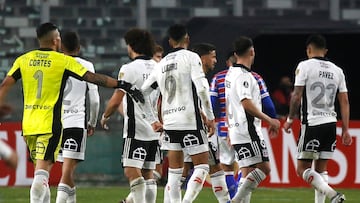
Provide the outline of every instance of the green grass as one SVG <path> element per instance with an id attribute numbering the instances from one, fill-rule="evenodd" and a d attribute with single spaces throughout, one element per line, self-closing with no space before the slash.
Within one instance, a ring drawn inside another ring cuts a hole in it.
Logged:
<path id="1" fill-rule="evenodd" d="M 299 188 L 283 189 L 263 188 L 259 188 L 253 192 L 251 203 L 309 203 L 314 202 L 313 198 L 314 194 L 313 190 L 309 188 Z M 77 189 L 77 203 L 115 203 L 127 196 L 129 189 L 126 187 L 82 187 L 80 185 Z M 0 203 L 24 203 L 29 202 L 29 187 L 0 187 Z M 217 202 L 212 192 L 211 188 L 204 188 L 195 201 L 195 203 L 213 203 Z M 339 189 L 339 191 L 345 193 L 347 198 L 346 203 L 358 203 L 360 198 L 360 192 L 356 189 Z M 163 187 L 158 187 L 158 196 L 157 201 L 158 203 L 162 202 L 163 196 Z M 51 190 L 52 198 L 51 202 L 55 203 L 56 188 L 52 186 Z"/>

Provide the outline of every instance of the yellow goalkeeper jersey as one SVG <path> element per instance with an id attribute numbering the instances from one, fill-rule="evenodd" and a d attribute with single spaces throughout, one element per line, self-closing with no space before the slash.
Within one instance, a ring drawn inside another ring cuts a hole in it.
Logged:
<path id="1" fill-rule="evenodd" d="M 74 59 L 74 58 L 49 49 L 38 49 L 26 53 L 18 57 L 9 71 L 7 75 L 12 76 L 15 80 L 22 79 L 22 83 L 24 104 L 22 127 L 23 135 L 35 135 L 53 133 L 57 135 L 61 135 L 62 126 L 61 122 L 62 110 L 62 102 L 66 80 L 70 76 L 80 79 L 88 70 Z"/>

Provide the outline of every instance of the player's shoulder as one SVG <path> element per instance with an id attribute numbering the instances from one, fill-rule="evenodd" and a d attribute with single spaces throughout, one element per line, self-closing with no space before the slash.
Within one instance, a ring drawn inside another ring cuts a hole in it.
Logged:
<path id="1" fill-rule="evenodd" d="M 94 72 L 94 67 L 93 63 L 83 58 L 79 57 L 75 57 L 76 61 L 77 61 L 82 65 L 89 70 L 89 71 Z"/>

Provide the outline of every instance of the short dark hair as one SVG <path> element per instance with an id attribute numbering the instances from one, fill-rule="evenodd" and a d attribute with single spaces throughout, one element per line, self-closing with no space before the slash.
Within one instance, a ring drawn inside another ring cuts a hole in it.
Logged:
<path id="1" fill-rule="evenodd" d="M 50 22 L 49 22 L 41 24 L 36 30 L 38 40 L 39 39 L 46 35 L 50 32 L 58 29 L 58 27 L 54 24 Z"/>
<path id="2" fill-rule="evenodd" d="M 251 38 L 244 36 L 239 36 L 235 41 L 233 45 L 234 47 L 234 51 L 238 56 L 242 56 L 243 55 L 253 46 L 253 42 Z"/>
<path id="3" fill-rule="evenodd" d="M 80 48 L 80 38 L 78 34 L 76 32 L 72 31 L 68 31 L 62 34 L 62 44 L 65 48 L 66 50 L 71 52 L 75 51 L 79 46 Z"/>
<path id="4" fill-rule="evenodd" d="M 155 44 L 154 49 L 154 53 L 160 52 L 164 52 L 164 50 L 162 46 L 158 44 Z"/>
<path id="5" fill-rule="evenodd" d="M 153 38 L 151 34 L 147 31 L 142 29 L 137 28 L 133 28 L 128 31 L 125 34 L 124 38 L 127 45 L 131 46 L 131 47 L 135 52 L 139 54 L 143 54 L 147 56 L 152 57 L 154 50 L 155 43 Z"/>
<path id="6" fill-rule="evenodd" d="M 171 26 L 170 26 L 168 30 L 168 34 L 169 38 L 170 38 L 176 41 L 177 42 L 178 42 L 186 36 L 187 32 L 187 30 L 185 26 L 181 24 L 175 24 Z"/>
<path id="7" fill-rule="evenodd" d="M 201 57 L 201 56 L 209 54 L 210 52 L 216 50 L 216 47 L 213 45 L 209 43 L 198 43 L 193 46 L 192 51 L 196 53 Z"/>
<path id="8" fill-rule="evenodd" d="M 310 44 L 314 46 L 319 49 L 326 49 L 326 41 L 325 37 L 319 34 L 313 34 L 309 36 L 306 42 L 306 46 L 310 45 Z"/>

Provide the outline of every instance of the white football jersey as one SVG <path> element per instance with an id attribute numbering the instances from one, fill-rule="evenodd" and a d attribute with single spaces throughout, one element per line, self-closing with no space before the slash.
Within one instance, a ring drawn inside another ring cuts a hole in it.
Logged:
<path id="1" fill-rule="evenodd" d="M 162 95 L 162 109 L 163 128 L 166 130 L 195 130 L 202 129 L 203 124 L 201 119 L 199 105 L 199 99 L 201 99 L 202 104 L 209 104 L 207 105 L 202 105 L 204 111 L 206 115 L 210 120 L 214 119 L 211 106 L 209 94 L 209 86 L 204 74 L 200 57 L 195 53 L 185 49 L 177 48 L 164 57 L 156 66 L 153 72 L 142 87 L 142 90 L 146 92 L 149 88 L 158 86 Z M 197 92 L 203 91 L 203 94 L 198 96 Z"/>
<path id="2" fill-rule="evenodd" d="M 237 64 L 231 67 L 230 67 L 225 78 L 225 88 L 226 104 L 228 123 L 228 134 L 230 137 L 231 143 L 232 145 L 237 144 L 248 143 L 253 140 L 258 139 L 263 140 L 263 136 L 261 130 L 261 120 L 251 115 L 245 111 L 241 103 L 242 99 L 250 99 L 257 108 L 261 111 L 262 107 L 261 102 L 261 98 L 259 86 L 256 80 L 249 69 L 245 66 Z"/>
<path id="3" fill-rule="evenodd" d="M 66 85 L 64 90 L 63 103 L 63 112 L 64 110 L 63 119 L 63 128 L 68 128 L 72 127 L 85 128 L 87 127 L 86 116 L 85 117 L 86 109 L 85 104 L 86 98 L 86 94 L 87 90 L 95 92 L 94 96 L 89 97 L 90 103 L 95 102 L 99 103 L 99 98 L 98 89 L 97 85 L 83 81 L 77 79 L 72 77 L 69 77 L 66 82 Z M 75 57 L 76 60 L 91 72 L 95 72 L 94 67 L 92 63 L 79 57 Z M 96 122 L 98 114 L 98 109 L 90 108 L 90 115 L 94 118 L 90 118 L 90 120 L 94 120 L 96 126 Z"/>
<path id="4" fill-rule="evenodd" d="M 151 125 L 147 120 L 144 112 L 139 104 L 134 101 L 130 95 L 126 93 L 124 97 L 122 102 L 124 111 L 124 121 L 123 138 L 133 138 L 146 141 L 159 139 L 159 133 L 154 132 Z M 143 85 L 144 82 L 148 77 L 154 68 L 156 62 L 149 57 L 143 56 L 139 56 L 129 63 L 122 66 L 119 72 L 118 80 L 123 80 L 132 84 L 139 88 Z M 150 100 L 152 105 L 152 108 L 156 109 L 157 99 L 159 95 L 155 90 L 150 96 Z"/>
<path id="5" fill-rule="evenodd" d="M 342 69 L 324 58 L 313 58 L 300 62 L 295 71 L 295 86 L 305 86 L 304 89 L 305 93 L 303 96 L 301 106 L 301 115 L 302 123 L 311 125 L 310 126 L 337 121 L 337 116 L 334 105 L 337 94 L 337 92 L 347 92 L 345 77 Z"/>

